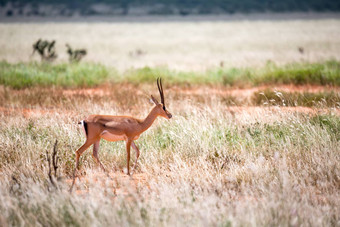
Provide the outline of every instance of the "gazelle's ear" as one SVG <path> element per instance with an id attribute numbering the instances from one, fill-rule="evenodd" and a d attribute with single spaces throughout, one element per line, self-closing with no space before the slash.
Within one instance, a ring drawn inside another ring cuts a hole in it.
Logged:
<path id="1" fill-rule="evenodd" d="M 160 104 L 159 103 L 151 94 L 151 101 L 156 105 Z"/>

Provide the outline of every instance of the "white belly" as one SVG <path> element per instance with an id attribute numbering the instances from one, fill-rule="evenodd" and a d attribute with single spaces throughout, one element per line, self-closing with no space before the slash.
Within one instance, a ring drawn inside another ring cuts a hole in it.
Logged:
<path id="1" fill-rule="evenodd" d="M 102 132 L 100 137 L 103 139 L 107 140 L 108 141 L 112 141 L 110 142 L 125 140 L 127 139 L 125 135 L 118 135 L 112 134 L 107 131 L 104 131 Z"/>
<path id="2" fill-rule="evenodd" d="M 127 140 L 127 137 L 124 135 L 118 135 L 110 133 L 106 130 L 102 132 L 100 136 L 101 138 L 111 142 L 118 141 Z M 139 138 L 139 136 L 134 136 L 136 137 L 132 140 L 135 140 Z"/>

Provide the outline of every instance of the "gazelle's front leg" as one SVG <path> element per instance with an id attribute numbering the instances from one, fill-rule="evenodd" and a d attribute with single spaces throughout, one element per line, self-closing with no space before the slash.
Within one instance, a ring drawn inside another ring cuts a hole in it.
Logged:
<path id="1" fill-rule="evenodd" d="M 129 167 L 130 155 L 130 149 L 132 140 L 130 139 L 129 138 L 126 142 L 127 157 L 127 175 L 130 175 Z"/>
<path id="2" fill-rule="evenodd" d="M 88 147 L 92 145 L 93 142 L 87 139 L 85 143 L 76 151 L 76 163 L 75 168 L 73 174 L 73 179 L 72 184 L 70 190 L 71 193 L 75 182 L 75 175 L 77 170 L 79 166 L 79 159 L 82 154 Z"/>
<path id="3" fill-rule="evenodd" d="M 131 142 L 132 146 L 136 152 L 136 159 L 132 169 L 133 172 L 134 170 L 136 165 L 139 157 L 140 156 L 140 152 L 139 149 L 134 142 L 134 141 Z"/>

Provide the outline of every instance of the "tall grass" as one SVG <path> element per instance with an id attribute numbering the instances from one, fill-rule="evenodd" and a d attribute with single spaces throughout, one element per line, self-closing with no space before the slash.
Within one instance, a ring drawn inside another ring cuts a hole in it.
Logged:
<path id="1" fill-rule="evenodd" d="M 204 73 L 190 72 L 180 72 L 162 68 L 154 68 L 154 69 L 147 67 L 139 69 L 129 70 L 122 75 L 122 80 L 124 80 L 136 83 L 149 82 L 154 82 L 157 77 L 161 76 L 166 78 L 167 82 L 175 84 L 220 84 L 232 86 L 258 85 L 265 84 L 293 84 L 300 85 L 304 84 L 325 85 L 340 85 L 340 62 L 333 60 L 323 62 L 321 63 L 293 63 L 282 66 L 278 66 L 270 61 L 265 67 L 259 68 L 252 68 L 248 67 L 244 68 L 220 68 L 208 70 Z"/>
<path id="2" fill-rule="evenodd" d="M 107 81 L 109 75 L 107 70 L 103 65 L 89 64 L 57 64 L 55 65 L 47 63 L 22 63 L 12 64 L 5 62 L 0 62 L 0 84 L 14 88 L 25 88 L 35 86 L 41 86 L 45 87 L 49 86 L 66 87 L 89 87 L 97 85 Z"/>
<path id="3" fill-rule="evenodd" d="M 239 86 L 269 84 L 294 84 L 299 85 L 303 84 L 326 85 L 340 86 L 340 62 L 332 60 L 320 63 L 296 63 L 283 66 L 278 66 L 273 63 L 268 64 L 262 68 L 221 68 L 209 70 L 203 73 L 193 72 L 176 71 L 165 68 L 153 68 L 147 67 L 128 70 L 120 74 L 114 69 L 97 64 L 82 63 L 76 64 L 59 64 L 53 65 L 49 64 L 27 63 L 12 64 L 4 62 L 0 62 L 0 84 L 15 88 L 22 88 L 36 86 L 78 87 L 91 87 L 105 83 L 120 82 L 129 82 L 137 84 L 144 83 L 153 83 L 157 77 L 161 77 L 165 79 L 168 84 L 186 85 L 195 84 L 217 84 L 231 86 Z"/>
<path id="4" fill-rule="evenodd" d="M 292 106 L 320 107 L 324 106 L 340 108 L 340 93 L 332 91 L 328 92 L 322 92 L 314 93 L 306 92 L 302 93 L 296 92 L 286 92 L 267 89 L 267 90 L 255 92 L 251 98 L 251 103 L 254 105 L 263 105 L 261 104 L 269 105 Z"/>
<path id="5" fill-rule="evenodd" d="M 304 84 L 327 85 L 340 85 L 340 63 L 336 61 L 331 60 L 320 63 L 293 63 L 282 66 L 279 66 L 272 62 L 269 62 L 265 67 L 256 69 L 248 68 L 240 69 L 236 68 L 228 69 L 221 69 L 215 72 L 215 77 L 222 79 L 223 84 L 230 85 L 242 85 L 248 83 L 252 85 L 269 84 L 291 84 L 300 85 Z"/>
<path id="6" fill-rule="evenodd" d="M 305 84 L 330 85 L 340 85 L 340 78 L 339 74 L 340 70 L 340 63 L 334 60 L 330 60 L 323 63 L 317 63 L 313 64 L 305 63 L 294 63 L 288 64 L 282 67 L 279 67 L 273 63 L 269 62 L 259 77 L 255 79 L 254 83 L 279 83 L 288 84 L 290 83 L 298 85 Z"/>
<path id="7" fill-rule="evenodd" d="M 331 226 L 339 223 L 340 194 L 338 189 L 340 168 L 339 144 L 340 118 L 331 112 L 323 115 L 311 115 L 261 109 L 256 111 L 229 113 L 220 101 L 212 99 L 211 103 L 204 106 L 189 100 L 179 100 L 168 98 L 169 109 L 175 117 L 171 120 L 158 119 L 155 124 L 136 142 L 142 153 L 134 176 L 127 178 L 120 177 L 126 161 L 125 147 L 123 142 L 110 143 L 101 141 L 100 158 L 114 179 L 107 178 L 96 165 L 91 156 L 91 148 L 82 156 L 81 163 L 82 174 L 81 181 L 77 181 L 76 188 L 80 194 L 67 192 L 74 162 L 74 152 L 84 141 L 84 135 L 76 123 L 86 112 L 119 114 L 127 110 L 138 113 L 140 117 L 146 116 L 150 106 L 140 103 L 119 107 L 108 100 L 99 104 L 84 101 L 73 96 L 73 109 L 79 111 L 75 116 L 68 113 L 52 113 L 33 116 L 27 119 L 17 114 L 9 115 L 0 115 L 0 179 L 0 225 L 67 225 L 84 226 L 103 225 L 196 226 L 235 226 L 254 225 L 267 226 L 290 225 Z M 56 138 L 59 142 L 58 153 L 60 158 L 59 169 L 62 179 L 58 182 L 59 189 L 53 189 L 48 181 L 45 157 L 46 150 L 51 151 Z M 138 176 L 143 176 L 146 180 L 138 182 Z"/>

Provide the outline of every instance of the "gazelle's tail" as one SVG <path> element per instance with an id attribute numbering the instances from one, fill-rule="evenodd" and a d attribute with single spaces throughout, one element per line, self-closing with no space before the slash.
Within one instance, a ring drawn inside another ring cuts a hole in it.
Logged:
<path id="1" fill-rule="evenodd" d="M 88 134 L 87 122 L 84 120 L 81 121 L 77 123 L 80 124 L 84 127 L 83 128 L 86 136 L 87 138 Z"/>

